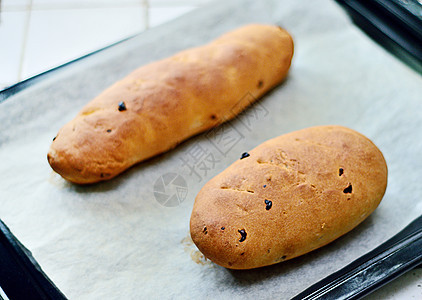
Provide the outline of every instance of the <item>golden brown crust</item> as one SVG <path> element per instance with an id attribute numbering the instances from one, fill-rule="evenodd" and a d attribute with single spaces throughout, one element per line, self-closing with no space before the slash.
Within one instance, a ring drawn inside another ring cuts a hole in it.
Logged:
<path id="1" fill-rule="evenodd" d="M 325 245 L 354 228 L 374 211 L 383 197 L 387 182 L 387 167 L 381 152 L 370 140 L 353 130 L 338 126 L 318 126 L 294 132 L 269 140 L 249 152 L 250 156 L 235 162 L 231 166 L 208 182 L 197 195 L 191 216 L 190 227 L 191 236 L 198 248 L 205 256 L 221 266 L 234 269 L 247 269 L 269 265 L 293 258 Z M 242 235 L 247 235 L 242 242 Z"/>
<path id="2" fill-rule="evenodd" d="M 293 40 L 286 31 L 276 26 L 255 24 L 243 27 L 228 33 L 207 45 L 183 51 L 172 57 L 141 67 L 113 85 L 87 104 L 77 116 L 60 130 L 49 151 L 48 160 L 53 169 L 67 179 L 76 183 L 90 183 L 112 178 L 134 164 L 173 148 L 179 143 L 189 137 L 219 124 L 243 110 L 251 102 L 237 103 L 248 92 L 256 99 L 282 81 L 287 74 L 293 53 Z M 118 105 L 123 100 L 127 109 L 119 112 Z"/>

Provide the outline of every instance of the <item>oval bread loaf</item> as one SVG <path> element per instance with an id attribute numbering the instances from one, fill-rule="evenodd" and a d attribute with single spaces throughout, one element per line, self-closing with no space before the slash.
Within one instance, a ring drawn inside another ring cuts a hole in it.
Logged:
<path id="1" fill-rule="evenodd" d="M 258 146 L 208 182 L 200 191 L 195 200 L 190 222 L 191 237 L 198 248 L 207 258 L 224 267 L 234 269 L 249 269 L 273 264 L 299 256 L 327 244 L 354 228 L 373 212 L 383 197 L 387 183 L 387 165 L 380 150 L 368 139 L 357 132 L 347 128 L 338 126 L 318 126 L 296 131 L 270 140 Z"/>
<path id="2" fill-rule="evenodd" d="M 233 117 L 251 103 L 251 98 L 256 99 L 279 83 L 285 78 L 291 63 L 293 52 L 293 42 L 291 36 L 279 26 L 252 24 L 227 33 L 209 44 L 181 52 L 172 57 L 155 62 L 139 68 L 107 89 L 85 106 L 79 114 L 59 131 L 51 146 L 47 156 L 51 167 L 64 178 L 75 183 L 91 183 L 110 179 L 133 165 L 170 149 L 189 137 L 211 128 Z M 245 97 L 248 93 L 251 97 Z"/>

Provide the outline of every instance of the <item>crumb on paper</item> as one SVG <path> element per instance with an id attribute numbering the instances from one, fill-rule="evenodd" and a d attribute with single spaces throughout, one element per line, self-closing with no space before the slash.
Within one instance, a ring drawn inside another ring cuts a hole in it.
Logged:
<path id="1" fill-rule="evenodd" d="M 197 249 L 192 240 L 190 234 L 189 234 L 184 238 L 183 238 L 181 242 L 184 246 L 184 250 L 185 252 L 190 254 L 190 256 L 195 263 L 203 265 L 212 265 L 212 262 L 209 260 Z"/>

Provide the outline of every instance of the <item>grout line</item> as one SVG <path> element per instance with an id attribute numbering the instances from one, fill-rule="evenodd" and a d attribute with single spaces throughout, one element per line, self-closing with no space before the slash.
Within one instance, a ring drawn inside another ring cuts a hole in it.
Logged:
<path id="1" fill-rule="evenodd" d="M 144 8 L 144 27 L 143 25 L 144 30 L 145 30 L 149 29 L 150 25 L 150 20 L 149 11 L 150 5 L 148 0 L 141 0 Z"/>
<path id="2" fill-rule="evenodd" d="M 30 21 L 31 17 L 32 7 L 32 1 L 34 0 L 29 0 L 29 2 L 26 10 L 27 12 L 24 28 L 22 45 L 21 46 L 21 50 L 19 64 L 18 69 L 17 82 L 19 82 L 23 79 L 22 77 L 23 69 L 25 58 L 26 49 L 28 37 Z"/>

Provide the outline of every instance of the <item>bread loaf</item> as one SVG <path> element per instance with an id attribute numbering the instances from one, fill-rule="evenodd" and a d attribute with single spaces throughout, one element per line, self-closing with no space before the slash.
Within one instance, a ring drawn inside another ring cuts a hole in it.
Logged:
<path id="1" fill-rule="evenodd" d="M 273 264 L 293 258 L 323 246 L 353 229 L 374 211 L 383 197 L 387 183 L 387 165 L 380 150 L 368 139 L 357 132 L 347 128 L 338 126 L 319 126 L 296 131 L 267 141 L 252 150 L 221 173 L 205 184 L 196 197 L 190 221 L 190 230 L 192 239 L 202 253 L 212 261 L 227 268 L 238 269 L 249 269 Z"/>
<path id="2" fill-rule="evenodd" d="M 256 99 L 278 84 L 286 77 L 293 54 L 293 42 L 291 36 L 284 30 L 277 26 L 256 24 L 251 24 L 225 34 L 207 45 L 183 51 L 173 56 L 139 68 L 107 89 L 86 105 L 74 119 L 60 129 L 51 146 L 47 156 L 51 167 L 64 178 L 75 183 L 85 184 L 110 179 L 135 164 L 171 149 L 187 138 L 211 128 L 233 117 L 251 103 L 244 96 L 248 93 Z"/>

